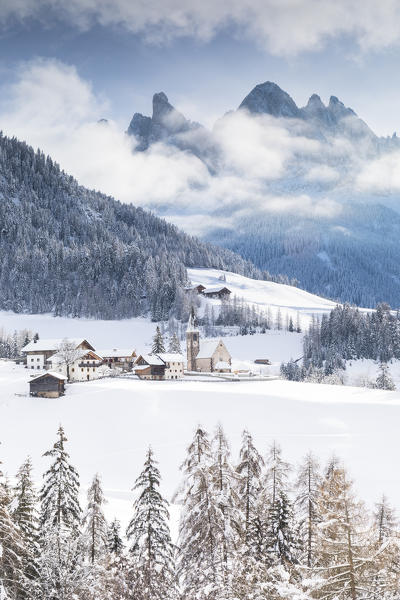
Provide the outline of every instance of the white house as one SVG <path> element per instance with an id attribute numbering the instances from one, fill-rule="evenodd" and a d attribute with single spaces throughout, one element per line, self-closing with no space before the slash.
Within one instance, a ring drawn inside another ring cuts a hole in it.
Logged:
<path id="1" fill-rule="evenodd" d="M 61 339 L 41 339 L 37 340 L 33 340 L 24 347 L 22 348 L 22 352 L 26 357 L 27 362 L 26 367 L 32 370 L 41 370 L 49 368 L 48 359 L 57 352 L 62 346 L 65 340 Z M 79 339 L 68 339 L 68 342 L 74 345 L 76 349 L 85 349 L 94 351 L 93 347 L 86 339 L 81 338 Z"/>
<path id="2" fill-rule="evenodd" d="M 101 349 L 96 352 L 103 358 L 103 362 L 110 368 L 115 368 L 120 369 L 124 371 L 132 371 L 132 366 L 137 356 L 135 349 L 129 348 L 131 349 L 112 348 L 114 349 Z"/>
<path id="3" fill-rule="evenodd" d="M 161 353 L 159 354 L 144 354 L 138 356 L 133 366 L 133 370 L 137 376 L 141 379 L 161 380 L 182 379 L 184 375 L 184 360 L 183 355 L 172 353 Z"/>
<path id="4" fill-rule="evenodd" d="M 103 364 L 103 358 L 92 350 L 83 349 L 79 350 L 67 360 L 63 352 L 56 353 L 47 360 L 48 367 L 54 372 L 60 373 L 66 376 L 70 382 L 79 381 L 89 381 L 103 376 L 108 367 Z"/>

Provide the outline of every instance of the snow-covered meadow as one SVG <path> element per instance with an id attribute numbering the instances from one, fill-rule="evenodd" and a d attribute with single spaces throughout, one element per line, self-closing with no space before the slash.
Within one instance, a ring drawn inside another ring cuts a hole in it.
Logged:
<path id="1" fill-rule="evenodd" d="M 116 515 L 126 524 L 133 495 L 130 490 L 143 462 L 146 448 L 151 444 L 160 462 L 164 492 L 170 499 L 180 480 L 179 466 L 196 425 L 201 422 L 211 433 L 218 422 L 222 423 L 232 444 L 233 457 L 237 456 L 242 429 L 246 427 L 252 432 L 258 447 L 264 453 L 274 438 L 281 443 L 286 458 L 296 464 L 310 448 L 324 461 L 334 452 L 344 460 L 356 482 L 356 490 L 371 504 L 385 491 L 394 504 L 400 504 L 400 480 L 391 460 L 399 453 L 398 426 L 400 410 L 400 392 L 387 392 L 362 388 L 276 381 L 232 382 L 202 381 L 149 382 L 132 379 L 108 379 L 69 385 L 66 396 L 58 399 L 31 398 L 27 394 L 27 371 L 21 367 L 2 360 L 0 364 L 0 451 L 5 469 L 11 478 L 28 453 L 32 456 L 38 485 L 48 460 L 41 456 L 53 443 L 58 425 L 62 423 L 68 436 L 71 459 L 79 470 L 83 489 L 88 485 L 94 473 L 99 472 L 102 476 L 108 502 L 107 512 L 109 517 Z"/>

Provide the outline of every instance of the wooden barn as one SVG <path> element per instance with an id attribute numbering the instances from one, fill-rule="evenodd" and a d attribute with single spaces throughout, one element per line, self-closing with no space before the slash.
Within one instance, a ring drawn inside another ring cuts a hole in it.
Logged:
<path id="1" fill-rule="evenodd" d="M 139 355 L 134 364 L 133 369 L 134 373 L 141 379 L 161 380 L 165 379 L 165 374 L 166 366 L 165 362 L 156 355 Z"/>
<path id="2" fill-rule="evenodd" d="M 35 397 L 56 398 L 65 394 L 65 385 L 66 377 L 59 373 L 51 372 L 47 372 L 44 374 L 36 377 L 30 380 L 29 384 L 30 386 L 30 395 Z"/>
<path id="3" fill-rule="evenodd" d="M 221 287 L 214 287 L 206 288 L 206 289 L 202 291 L 202 295 L 209 298 L 216 298 L 220 299 L 227 298 L 230 296 L 231 292 L 227 287 L 223 286 Z"/>

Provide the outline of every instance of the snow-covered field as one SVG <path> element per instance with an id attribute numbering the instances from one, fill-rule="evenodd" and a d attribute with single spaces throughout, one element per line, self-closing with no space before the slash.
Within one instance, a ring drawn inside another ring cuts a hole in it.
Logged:
<path id="1" fill-rule="evenodd" d="M 188 275 L 193 285 L 202 284 L 207 287 L 227 286 L 233 294 L 239 297 L 263 310 L 270 309 L 273 316 L 280 308 L 284 319 L 286 315 L 293 317 L 294 323 L 299 313 L 303 327 L 309 324 L 312 315 L 321 315 L 325 313 L 329 313 L 336 304 L 330 300 L 317 296 L 299 288 L 271 282 L 251 279 L 231 272 L 225 272 L 215 269 L 198 269 L 192 268 L 188 270 Z M 226 281 L 219 280 L 222 274 L 226 276 Z"/>
<path id="2" fill-rule="evenodd" d="M 199 422 L 212 431 L 218 422 L 222 423 L 232 444 L 233 456 L 237 456 L 242 429 L 246 426 L 253 434 L 260 451 L 264 452 L 273 439 L 279 440 L 289 461 L 295 463 L 311 448 L 324 462 L 334 452 L 344 459 L 356 481 L 356 489 L 371 505 L 384 491 L 394 503 L 400 505 L 400 481 L 392 459 L 399 454 L 398 427 L 400 411 L 400 392 L 388 392 L 351 387 L 296 383 L 284 381 L 240 382 L 146 382 L 133 379 L 110 379 L 69 385 L 66 396 L 59 399 L 42 399 L 16 395 L 27 393 L 27 370 L 0 360 L 0 456 L 9 475 L 13 476 L 26 455 L 31 454 L 36 470 L 36 478 L 39 483 L 48 460 L 41 456 L 53 443 L 58 425 L 62 423 L 68 435 L 71 459 L 79 470 L 83 487 L 87 486 L 94 472 L 101 473 L 108 500 L 108 516 L 118 515 L 125 523 L 129 515 L 132 498 L 131 487 L 142 465 L 146 449 L 150 443 L 158 456 L 163 477 L 163 492 L 170 498 L 180 480 L 179 468 L 195 427 Z"/>

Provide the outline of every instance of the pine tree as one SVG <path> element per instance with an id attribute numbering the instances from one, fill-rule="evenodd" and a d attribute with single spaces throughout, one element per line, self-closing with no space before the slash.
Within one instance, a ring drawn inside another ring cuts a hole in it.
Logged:
<path id="1" fill-rule="evenodd" d="M 121 527 L 120 522 L 115 518 L 111 523 L 109 527 L 108 534 L 108 549 L 109 553 L 119 556 L 123 553 L 124 548 L 124 544 L 121 537 L 120 532 Z"/>
<path id="2" fill-rule="evenodd" d="M 11 496 L 9 487 L 0 469 L 0 593 L 6 598 L 10 600 L 16 600 L 20 598 L 27 598 L 28 583 L 24 571 L 25 548 L 21 532 L 13 520 L 10 513 Z"/>
<path id="3" fill-rule="evenodd" d="M 133 489 L 138 492 L 138 496 L 134 503 L 134 514 L 127 528 L 127 536 L 130 543 L 129 554 L 129 564 L 131 592 L 135 600 L 162 600 L 175 598 L 177 594 L 177 586 L 174 559 L 174 548 L 171 541 L 168 523 L 169 518 L 168 503 L 161 495 L 159 490 L 160 482 L 160 474 L 151 449 L 149 449 L 142 473 L 138 476 Z"/>
<path id="4" fill-rule="evenodd" d="M 315 457 L 310 452 L 305 458 L 299 469 L 296 484 L 296 493 L 295 506 L 297 510 L 301 536 L 306 565 L 309 568 L 313 565 L 316 530 L 319 518 L 318 517 L 317 504 L 321 482 L 321 478 L 319 465 Z"/>
<path id="5" fill-rule="evenodd" d="M 251 434 L 246 430 L 242 433 L 242 443 L 240 451 L 239 463 L 236 469 L 239 476 L 238 487 L 238 501 L 243 517 L 243 541 L 246 552 L 254 552 L 259 543 L 255 537 L 258 519 L 258 502 L 261 489 L 261 477 L 264 464 L 264 460 L 255 447 L 253 441 Z"/>
<path id="6" fill-rule="evenodd" d="M 152 353 L 155 354 L 165 353 L 165 350 L 164 339 L 159 326 L 156 327 L 156 332 L 153 338 Z"/>
<path id="7" fill-rule="evenodd" d="M 80 529 L 81 511 L 78 498 L 79 486 L 79 479 L 77 471 L 69 462 L 69 455 L 65 449 L 66 437 L 63 429 L 60 425 L 57 434 L 58 438 L 52 448 L 43 455 L 55 459 L 44 476 L 45 480 L 40 493 L 41 505 L 40 523 L 41 527 L 41 555 L 40 560 L 41 580 L 44 598 L 51 600 L 64 600 L 72 598 L 81 585 L 84 574 L 82 566 L 82 553 L 80 535 Z"/>
<path id="8" fill-rule="evenodd" d="M 88 491 L 87 499 L 88 499 L 87 509 L 82 522 L 85 532 L 85 543 L 88 558 L 92 564 L 101 559 L 108 550 L 108 531 L 107 522 L 103 511 L 103 507 L 106 502 L 102 489 L 99 475 L 96 474 Z"/>
<path id="9" fill-rule="evenodd" d="M 206 432 L 199 426 L 196 431 L 194 438 L 188 449 L 186 459 L 182 466 L 184 477 L 183 485 L 178 495 L 178 499 L 182 504 L 179 532 L 178 553 L 178 571 L 181 578 L 183 597 L 187 600 L 195 600 L 199 598 L 216 599 L 223 591 L 223 583 L 219 577 L 221 570 L 221 557 L 218 551 L 218 535 L 221 530 L 223 518 L 213 484 L 210 468 L 212 463 L 210 443 Z"/>
<path id="10" fill-rule="evenodd" d="M 388 365 L 382 361 L 379 366 L 379 374 L 376 380 L 375 387 L 379 389 L 394 391 L 396 387 L 390 375 Z"/>
<path id="11" fill-rule="evenodd" d="M 39 596 L 39 566 L 38 562 L 39 558 L 39 520 L 37 510 L 37 496 L 32 479 L 32 463 L 29 456 L 19 470 L 16 477 L 17 482 L 14 491 L 14 501 L 15 507 L 12 513 L 12 517 L 14 521 L 18 526 L 22 537 L 25 550 L 23 560 L 23 567 L 25 575 L 27 579 L 27 592 L 25 597 L 31 600 Z"/>
<path id="12" fill-rule="evenodd" d="M 169 348 L 169 352 L 172 353 L 176 353 L 181 354 L 182 352 L 180 342 L 175 332 L 171 338 L 170 337 Z"/>

